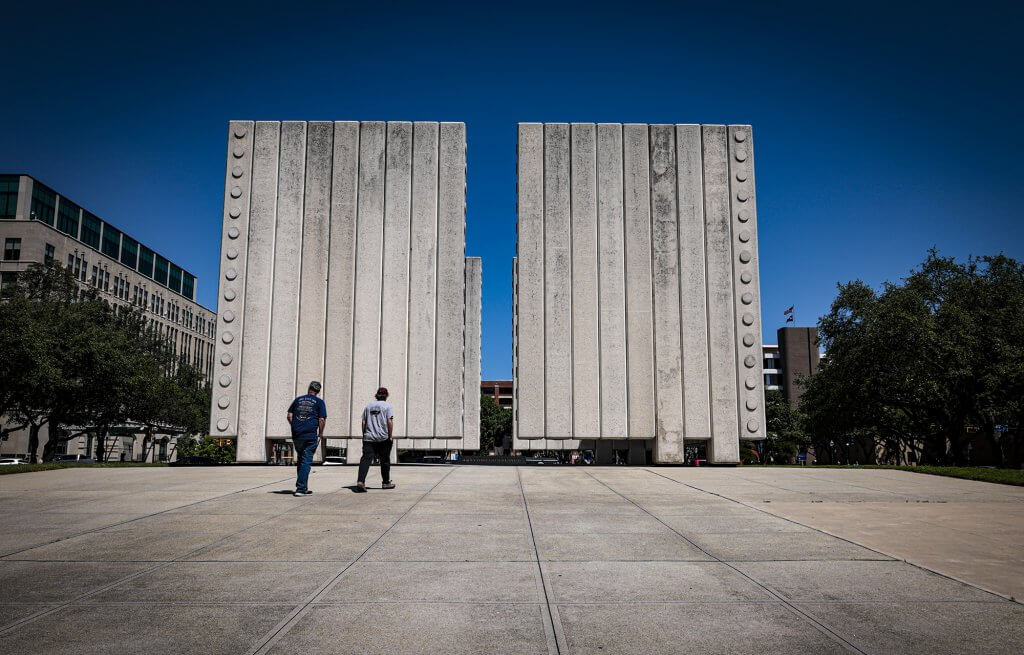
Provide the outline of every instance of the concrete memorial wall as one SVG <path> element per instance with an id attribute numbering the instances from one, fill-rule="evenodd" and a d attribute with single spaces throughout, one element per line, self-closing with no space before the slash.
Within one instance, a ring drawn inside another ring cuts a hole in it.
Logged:
<path id="1" fill-rule="evenodd" d="M 514 447 L 519 450 L 574 449 L 584 440 L 652 440 L 655 463 L 682 463 L 686 440 L 705 440 L 711 462 L 736 463 L 741 439 L 763 439 L 765 432 L 752 133 L 749 125 L 688 125 L 521 123 L 518 135 L 518 237 L 514 276 Z"/>
<path id="2" fill-rule="evenodd" d="M 290 437 L 285 414 L 290 403 L 313 380 L 321 380 L 328 410 L 325 437 L 347 447 L 350 461 L 361 453 L 361 411 L 379 386 L 387 386 L 395 409 L 395 432 L 398 448 L 436 449 L 479 448 L 480 328 L 481 261 L 465 257 L 465 195 L 466 133 L 464 123 L 410 122 L 370 122 L 232 121 L 229 127 L 219 297 L 218 335 L 210 435 L 237 438 L 238 462 L 266 462 L 267 440 Z"/>

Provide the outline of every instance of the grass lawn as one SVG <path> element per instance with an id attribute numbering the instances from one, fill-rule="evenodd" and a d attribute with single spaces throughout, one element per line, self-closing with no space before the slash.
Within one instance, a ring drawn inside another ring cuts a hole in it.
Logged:
<path id="1" fill-rule="evenodd" d="M 846 465 L 822 465 L 800 466 L 791 465 L 791 467 L 803 468 L 880 469 L 902 470 L 917 473 L 959 478 L 987 482 L 1020 486 L 1024 486 L 1024 470 L 1018 469 L 1005 469 L 974 467 L 938 466 L 925 465 L 915 466 L 869 465 L 852 466 Z"/>
<path id="2" fill-rule="evenodd" d="M 166 463 L 119 462 L 74 463 L 69 462 L 47 462 L 49 463 L 29 464 L 24 464 L 0 466 L 0 475 L 52 470 L 71 468 L 108 468 L 131 467 L 166 467 Z"/>

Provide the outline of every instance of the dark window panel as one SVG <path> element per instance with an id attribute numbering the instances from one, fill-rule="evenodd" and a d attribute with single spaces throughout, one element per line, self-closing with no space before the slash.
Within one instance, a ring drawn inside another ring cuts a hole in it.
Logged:
<path id="1" fill-rule="evenodd" d="M 56 193 L 35 181 L 33 185 L 31 206 L 30 207 L 30 219 L 41 221 L 53 227 L 55 219 L 56 199 Z"/>
<path id="2" fill-rule="evenodd" d="M 88 212 L 83 212 L 81 234 L 80 240 L 87 245 L 97 250 L 100 250 L 100 244 L 102 224 L 101 220 Z"/>
<path id="3" fill-rule="evenodd" d="M 56 226 L 58 230 L 74 238 L 78 239 L 79 235 L 79 218 L 80 210 L 78 206 L 62 197 L 59 204 L 57 222 Z"/>
<path id="4" fill-rule="evenodd" d="M 14 219 L 16 216 L 19 182 L 19 176 L 4 175 L 0 177 L 0 220 L 9 219 Z"/>
<path id="5" fill-rule="evenodd" d="M 101 252 L 115 260 L 119 260 L 121 232 L 108 224 L 104 223 L 102 235 L 102 245 Z"/>
<path id="6" fill-rule="evenodd" d="M 168 284 L 168 270 L 169 262 L 161 256 L 157 254 L 155 257 L 155 265 L 154 280 L 162 285 L 166 287 Z"/>
<path id="7" fill-rule="evenodd" d="M 122 238 L 120 257 L 121 263 L 133 269 L 137 268 L 139 243 L 125 234 Z"/>
<path id="8" fill-rule="evenodd" d="M 179 293 L 181 292 L 182 274 L 182 269 L 172 263 L 171 262 L 169 269 L 169 280 L 168 287 L 174 291 Z"/>
<path id="9" fill-rule="evenodd" d="M 138 272 L 149 277 L 153 277 L 154 255 L 153 251 L 144 246 L 140 246 L 139 254 Z"/>

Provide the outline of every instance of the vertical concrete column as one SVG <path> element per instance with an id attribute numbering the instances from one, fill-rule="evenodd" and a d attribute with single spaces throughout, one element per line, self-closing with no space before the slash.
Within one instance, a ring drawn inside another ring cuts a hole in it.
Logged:
<path id="1" fill-rule="evenodd" d="M 571 270 L 572 346 L 573 436 L 577 439 L 582 438 L 591 439 L 601 437 L 600 363 L 600 349 L 598 319 L 599 296 L 598 254 L 596 127 L 592 123 L 571 125 L 571 175 L 572 251 Z"/>
<path id="2" fill-rule="evenodd" d="M 270 312 L 274 271 L 274 249 L 277 203 L 277 188 L 280 142 L 280 122 L 257 121 L 254 128 L 251 207 L 249 219 L 247 262 L 245 273 L 244 336 L 241 340 L 241 363 L 237 455 L 237 462 L 266 462 L 266 442 L 267 375 L 270 344 Z"/>
<path id="3" fill-rule="evenodd" d="M 210 430 L 211 436 L 238 436 L 241 357 L 241 337 L 244 318 L 246 269 L 253 152 L 253 121 L 233 121 L 229 123 L 221 251 L 221 266 L 218 297 L 218 316 L 215 372 L 213 376 L 213 394 Z"/>
<path id="4" fill-rule="evenodd" d="M 408 331 L 411 188 L 413 136 L 412 122 L 388 122 L 387 127 L 382 295 L 381 300 L 380 372 L 380 384 L 388 388 L 391 394 L 389 401 L 395 409 L 394 434 L 395 438 L 405 438 L 407 425 L 406 388 Z"/>
<path id="5" fill-rule="evenodd" d="M 437 326 L 435 388 L 435 434 L 436 438 L 461 439 L 463 432 L 464 401 L 463 397 L 464 375 L 463 371 L 465 274 L 465 200 L 466 140 L 465 125 L 461 123 L 441 123 L 439 127 L 438 253 L 437 286 L 445 291 L 437 295 Z"/>
<path id="6" fill-rule="evenodd" d="M 325 330 L 325 361 L 323 396 L 328 409 L 328 419 L 325 430 L 326 437 L 352 437 L 352 372 L 356 227 L 359 167 L 359 122 L 348 121 L 334 123 L 329 230 L 329 263 L 327 277 L 327 312 Z"/>
<path id="7" fill-rule="evenodd" d="M 597 169 L 599 269 L 598 274 L 600 329 L 600 394 L 601 438 L 625 438 L 628 433 L 627 406 L 625 287 L 625 258 L 623 210 L 623 153 L 622 126 L 618 124 L 598 124 L 597 129 Z"/>
<path id="8" fill-rule="evenodd" d="M 737 381 L 739 434 L 743 439 L 760 439 L 765 437 L 764 393 L 763 386 L 763 356 L 760 317 L 756 206 L 754 177 L 752 131 L 749 125 L 729 126 L 730 195 L 733 232 L 733 272 L 734 276 L 738 359 Z"/>
<path id="9" fill-rule="evenodd" d="M 409 441 L 410 448 L 426 448 L 434 429 L 435 333 L 437 285 L 437 209 L 439 124 L 418 122 L 413 125 L 413 144 L 410 263 L 409 316 L 407 391 L 406 400 L 408 419 L 406 430 L 409 437 L 422 437 Z"/>
<path id="10" fill-rule="evenodd" d="M 357 437 L 349 443 L 349 459 L 357 449 L 361 453 L 361 413 L 365 404 L 372 400 L 379 381 L 380 334 L 383 233 L 384 219 L 385 159 L 385 124 L 381 122 L 365 122 L 360 125 L 360 145 L 356 245 L 356 258 L 353 345 L 351 435 Z"/>
<path id="11" fill-rule="evenodd" d="M 682 463 L 684 459 L 683 436 L 682 379 L 682 362 L 680 344 L 680 292 L 678 234 L 676 195 L 676 157 L 674 125 L 651 125 L 650 130 L 651 192 L 650 201 L 652 222 L 654 339 L 655 353 L 655 398 L 656 436 L 655 451 L 657 463 Z"/>
<path id="12" fill-rule="evenodd" d="M 518 127 L 517 183 L 518 189 L 517 218 L 516 318 L 517 366 L 517 378 L 515 402 L 516 419 L 516 438 L 521 439 L 543 438 L 545 433 L 545 364 L 544 333 L 545 315 L 544 279 L 545 256 L 544 251 L 544 136 L 542 123 L 521 123 Z"/>
<path id="13" fill-rule="evenodd" d="M 550 439 L 571 438 L 573 420 L 572 371 L 572 290 L 573 276 L 571 262 L 572 242 L 570 200 L 570 160 L 569 125 L 562 123 L 544 124 L 544 288 L 545 416 L 545 436 Z"/>
<path id="14" fill-rule="evenodd" d="M 286 121 L 281 125 L 280 167 L 278 181 L 278 200 L 274 258 L 275 264 L 280 263 L 274 272 L 272 298 L 269 308 L 271 316 L 271 344 L 267 382 L 266 431 L 267 437 L 290 438 L 290 427 L 286 419 L 287 409 L 294 397 L 293 392 L 296 386 L 296 354 L 298 342 L 300 283 L 302 264 L 303 209 L 306 153 L 306 122 Z"/>
<path id="15" fill-rule="evenodd" d="M 324 378 L 328 267 L 330 247 L 330 224 L 334 125 L 330 122 L 312 122 L 308 124 L 307 139 L 305 193 L 303 206 L 299 319 L 296 379 L 293 396 L 305 393 L 311 380 L 321 380 L 325 388 L 335 383 Z M 329 419 L 335 422 L 339 419 L 329 409 Z"/>
<path id="16" fill-rule="evenodd" d="M 464 430 L 462 448 L 467 451 L 475 451 L 480 449 L 480 417 L 481 345 L 482 261 L 480 257 L 470 257 L 465 259 L 466 283 L 465 312 L 466 317 L 464 383 L 465 411 Z"/>
<path id="17" fill-rule="evenodd" d="M 655 434 L 654 397 L 655 399 L 652 305 L 652 267 L 648 125 L 628 124 L 623 127 L 624 157 L 625 290 L 626 294 L 627 347 L 628 438 L 652 439 Z"/>
<path id="18" fill-rule="evenodd" d="M 676 131 L 680 285 L 680 331 L 681 335 L 684 435 L 685 439 L 708 439 L 711 435 L 708 384 L 709 379 L 705 263 L 705 250 L 702 143 L 700 125 L 677 125 Z"/>
<path id="19" fill-rule="evenodd" d="M 702 127 L 703 141 L 705 218 L 705 238 L 710 375 L 709 389 L 710 393 L 712 437 L 709 446 L 709 460 L 714 463 L 733 463 L 738 461 L 737 385 L 736 380 L 737 365 L 734 314 L 734 302 L 728 149 L 726 127 L 718 125 L 706 125 Z"/>

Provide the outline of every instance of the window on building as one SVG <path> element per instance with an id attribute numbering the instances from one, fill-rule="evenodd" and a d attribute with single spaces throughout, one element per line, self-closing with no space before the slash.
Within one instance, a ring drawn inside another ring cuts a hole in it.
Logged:
<path id="1" fill-rule="evenodd" d="M 0 294 L 6 295 L 12 291 L 17 282 L 17 272 L 13 271 L 0 272 Z"/>
<path id="2" fill-rule="evenodd" d="M 121 232 L 104 222 L 102 234 L 102 253 L 116 260 L 119 259 L 121 236 Z"/>
<path id="3" fill-rule="evenodd" d="M 55 246 L 46 242 L 45 246 L 44 257 L 44 263 L 47 265 L 51 265 L 55 257 Z"/>
<path id="4" fill-rule="evenodd" d="M 69 270 L 73 268 L 75 258 L 73 254 L 68 254 L 67 259 L 67 267 Z"/>
<path id="5" fill-rule="evenodd" d="M 19 181 L 19 177 L 12 175 L 4 175 L 0 177 L 0 220 L 8 219 L 6 220 L 14 219 L 16 216 Z"/>
<path id="6" fill-rule="evenodd" d="M 6 238 L 4 246 L 4 253 L 3 257 L 4 261 L 16 261 L 20 260 L 21 244 L 21 238 Z"/>
<path id="7" fill-rule="evenodd" d="M 83 211 L 82 216 L 82 223 L 80 240 L 89 246 L 100 251 L 100 244 L 102 221 L 98 218 L 88 212 Z"/>
<path id="8" fill-rule="evenodd" d="M 30 209 L 30 219 L 41 221 L 49 225 L 54 226 L 56 202 L 56 193 L 37 182 L 33 182 L 32 198 Z"/>
<path id="9" fill-rule="evenodd" d="M 81 268 L 82 260 L 77 256 L 74 257 L 74 262 L 73 275 L 76 279 L 80 277 L 81 273 Z"/>
<path id="10" fill-rule="evenodd" d="M 122 238 L 120 257 L 121 263 L 132 269 L 137 268 L 138 258 L 138 242 L 124 234 Z"/>
<path id="11" fill-rule="evenodd" d="M 182 269 L 172 263 L 169 265 L 169 281 L 168 286 L 174 291 L 181 294 L 182 273 Z"/>
<path id="12" fill-rule="evenodd" d="M 61 197 L 60 199 L 56 226 L 58 230 L 77 239 L 79 235 L 79 221 L 80 211 L 79 207 L 65 198 Z"/>
<path id="13" fill-rule="evenodd" d="M 90 285 L 94 287 L 97 286 L 97 266 L 93 265 L 91 273 L 91 277 L 89 281 Z"/>
<path id="14" fill-rule="evenodd" d="M 110 276 L 109 271 L 104 271 L 103 274 L 104 279 L 103 283 L 103 287 L 104 291 L 110 291 Z"/>
<path id="15" fill-rule="evenodd" d="M 182 287 L 181 291 L 182 295 L 191 300 L 194 300 L 195 286 L 195 277 L 189 273 L 183 271 L 182 276 Z"/>
<path id="16" fill-rule="evenodd" d="M 168 272 L 169 262 L 159 255 L 155 255 L 155 264 L 153 277 L 155 281 L 164 286 L 168 286 Z"/>
<path id="17" fill-rule="evenodd" d="M 140 245 L 139 252 L 138 271 L 142 274 L 148 277 L 153 277 L 154 253 L 150 249 Z"/>

